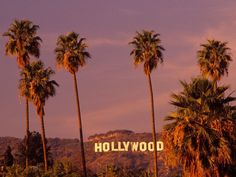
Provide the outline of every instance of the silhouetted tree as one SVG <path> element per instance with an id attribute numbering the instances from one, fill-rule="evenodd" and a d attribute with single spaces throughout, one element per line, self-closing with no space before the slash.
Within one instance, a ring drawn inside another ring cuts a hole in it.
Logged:
<path id="1" fill-rule="evenodd" d="M 14 158 L 11 152 L 12 152 L 12 150 L 10 146 L 8 146 L 4 154 L 4 164 L 7 166 L 12 166 L 14 162 Z"/>
<path id="2" fill-rule="evenodd" d="M 40 133 L 34 131 L 29 133 L 29 164 L 30 166 L 34 166 L 40 163 L 42 163 L 44 162 L 44 158 L 42 142 Z M 26 137 L 25 137 L 18 147 L 17 160 L 19 164 L 23 166 L 25 165 L 26 153 L 26 147 L 25 145 Z M 47 159 L 49 166 L 52 166 L 53 162 L 53 160 L 52 156 L 50 152 L 50 148 L 48 145 L 46 149 L 47 155 Z M 47 140 L 46 143 L 47 145 Z"/>

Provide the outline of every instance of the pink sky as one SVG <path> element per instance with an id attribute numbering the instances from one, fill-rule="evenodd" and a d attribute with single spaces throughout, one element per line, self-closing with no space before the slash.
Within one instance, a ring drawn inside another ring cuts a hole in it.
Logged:
<path id="1" fill-rule="evenodd" d="M 38 1 L 0 0 L 0 33 L 5 32 L 14 19 L 29 19 L 40 26 L 39 34 L 43 40 L 40 59 L 57 71 L 54 79 L 61 85 L 57 90 L 57 95 L 49 100 L 46 104 L 46 113 L 45 120 L 47 137 L 62 137 L 71 138 L 78 137 L 77 120 L 74 93 L 73 80 L 69 73 L 55 68 L 55 56 L 53 52 L 58 35 L 73 31 L 80 33 L 87 41 L 92 58 L 85 67 L 78 72 L 79 91 L 85 136 L 117 129 L 129 129 L 138 132 L 150 132 L 151 124 L 148 83 L 144 75 L 142 67 L 135 69 L 132 60 L 129 55 L 131 48 L 128 44 L 136 32 L 144 29 L 153 30 L 161 34 L 162 43 L 165 48 L 163 65 L 159 65 L 157 71 L 152 73 L 157 125 L 159 132 L 164 124 L 163 118 L 174 108 L 169 104 L 171 92 L 180 91 L 179 80 L 187 80 L 199 74 L 195 52 L 199 49 L 199 45 L 208 39 L 215 39 L 229 42 L 233 57 L 236 55 L 236 14 L 235 10 L 236 4 L 235 0 L 201 0 L 197 1 L 193 0 L 150 1 L 134 0 L 107 1 L 103 0 L 97 1 L 83 1 L 73 0 L 65 1 L 61 0 L 53 1 L 42 0 Z M 18 95 L 19 70 L 16 65 L 16 59 L 4 56 L 4 46 L 6 39 L 0 36 L 0 81 L 1 85 L 0 100 L 0 136 L 10 136 L 23 137 L 25 132 L 25 108 L 24 101 Z M 224 83 L 231 85 L 231 91 L 236 88 L 236 63 L 234 60 L 230 66 L 229 78 L 224 78 Z M 32 105 L 30 111 L 31 130 L 40 131 L 40 122 Z"/>

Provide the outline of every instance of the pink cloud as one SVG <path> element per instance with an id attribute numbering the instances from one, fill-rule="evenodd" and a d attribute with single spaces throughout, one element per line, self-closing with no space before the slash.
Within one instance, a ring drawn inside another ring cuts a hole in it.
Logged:
<path id="1" fill-rule="evenodd" d="M 140 11 L 135 10 L 131 9 L 120 9 L 119 11 L 123 14 L 129 16 L 137 16 L 142 14 L 142 12 Z"/>
<path id="2" fill-rule="evenodd" d="M 93 47 L 98 46 L 108 45 L 113 46 L 127 46 L 130 41 L 130 38 L 129 38 L 122 36 L 121 37 L 117 39 L 118 38 L 106 38 L 108 37 L 97 38 L 89 39 L 88 42 L 89 46 Z"/>

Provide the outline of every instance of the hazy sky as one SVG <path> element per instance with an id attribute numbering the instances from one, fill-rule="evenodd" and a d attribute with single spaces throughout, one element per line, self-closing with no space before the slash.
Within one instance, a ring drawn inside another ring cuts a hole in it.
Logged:
<path id="1" fill-rule="evenodd" d="M 55 56 L 53 51 L 55 47 L 57 36 L 72 31 L 78 32 L 81 36 L 86 37 L 90 52 L 92 56 L 86 67 L 80 70 L 78 74 L 78 79 L 81 107 L 85 136 L 117 129 L 129 129 L 138 132 L 149 132 L 151 128 L 151 117 L 150 112 L 148 83 L 141 66 L 135 69 L 132 59 L 129 55 L 131 48 L 128 44 L 136 32 L 144 29 L 153 30 L 161 34 L 162 44 L 165 48 L 163 65 L 159 65 L 157 70 L 152 73 L 156 115 L 158 130 L 160 131 L 164 123 L 163 119 L 173 108 L 169 103 L 171 93 L 180 91 L 179 80 L 187 80 L 199 74 L 199 69 L 197 65 L 196 54 L 200 44 L 211 38 L 228 42 L 234 58 L 236 54 L 236 0 L 161 0 L 157 1 L 141 0 L 122 0 L 116 1 L 100 0 L 96 1 L 66 0 L 42 0 L 36 1 L 24 0 L 0 0 L 0 33 L 5 32 L 14 19 L 28 19 L 40 26 L 38 34 L 43 40 L 41 48 L 41 59 L 49 66 L 56 70 L 56 74 L 53 78 L 60 84 L 55 97 L 49 99 L 45 108 L 46 114 L 45 119 L 46 133 L 47 137 L 78 137 L 77 121 L 73 81 L 71 75 L 63 70 L 57 70 L 55 66 Z M 0 115 L 0 136 L 10 136 L 23 137 L 25 133 L 25 101 L 19 97 L 18 90 L 19 71 L 14 57 L 4 57 L 4 46 L 7 39 L 0 36 Z M 229 78 L 224 78 L 223 82 L 231 85 L 231 90 L 236 89 L 236 63 L 234 60 L 230 66 Z M 40 122 L 32 105 L 30 111 L 30 129 L 40 131 Z"/>

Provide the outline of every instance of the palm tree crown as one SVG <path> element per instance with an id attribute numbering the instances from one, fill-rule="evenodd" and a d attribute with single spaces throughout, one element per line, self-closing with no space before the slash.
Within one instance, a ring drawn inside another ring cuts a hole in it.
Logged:
<path id="1" fill-rule="evenodd" d="M 48 68 L 44 69 L 44 66 L 42 62 L 40 60 L 39 62 L 33 63 L 32 62 L 32 66 L 33 68 L 38 69 L 38 71 L 36 70 L 36 73 L 34 78 L 32 82 L 31 81 L 30 90 L 31 96 L 33 103 L 37 106 L 37 110 L 38 114 L 41 110 L 44 114 L 43 106 L 44 108 L 45 102 L 50 96 L 54 96 L 56 92 L 55 91 L 55 86 L 58 86 L 57 82 L 54 80 L 50 80 L 51 75 L 55 74 L 54 73 L 54 71 L 50 68 Z M 37 66 L 38 65 L 40 66 Z"/>
<path id="2" fill-rule="evenodd" d="M 184 176 L 199 176 L 203 177 L 212 174 L 218 176 L 221 170 L 219 168 L 220 165 L 224 166 L 232 163 L 231 158 L 231 150 L 229 141 L 227 141 L 233 137 L 232 127 L 234 126 L 233 119 L 235 119 L 235 115 L 236 107 L 229 104 L 236 99 L 230 96 L 225 96 L 225 92 L 229 88 L 225 86 L 214 88 L 214 83 L 202 78 L 196 78 L 191 81 L 191 83 L 181 82 L 184 90 L 179 94 L 172 94 L 173 101 L 170 103 L 176 106 L 176 110 L 165 119 L 172 122 L 165 126 L 168 136 L 167 136 L 175 154 L 180 160 L 183 166 Z"/>
<path id="3" fill-rule="evenodd" d="M 79 38 L 79 34 L 75 33 L 76 32 L 71 32 L 66 35 L 60 35 L 58 38 L 57 42 L 57 46 L 55 50 L 56 56 L 56 60 L 59 67 L 63 67 L 72 74 L 76 73 L 77 72 L 79 67 L 83 67 L 86 63 L 86 59 L 89 58 L 90 58 L 90 54 L 86 51 L 87 46 L 84 41 L 85 41 L 85 38 Z"/>
<path id="4" fill-rule="evenodd" d="M 211 79 L 211 80 L 215 82 L 220 80 L 222 76 L 227 75 L 228 73 L 229 62 L 233 60 L 232 59 L 230 53 L 230 48 L 227 47 L 227 43 L 226 42 L 222 42 L 215 40 L 208 40 L 206 44 L 202 44 L 201 46 L 202 48 L 197 52 L 198 58 L 198 63 L 200 66 L 201 71 L 203 75 L 204 76 Z"/>
<path id="5" fill-rule="evenodd" d="M 58 86 L 57 82 L 53 80 L 49 80 L 52 74 L 53 76 L 54 72 L 51 68 L 48 68 L 44 69 L 44 65 L 42 61 L 38 61 L 36 62 L 32 62 L 32 64 L 30 65 L 26 65 L 26 67 L 22 70 L 21 74 L 22 78 L 20 79 L 20 83 L 19 87 L 20 89 L 21 95 L 27 95 L 37 108 L 37 113 L 40 114 L 42 110 L 43 115 L 45 113 L 44 112 L 43 108 L 45 104 L 45 102 L 50 96 L 54 96 L 55 94 L 55 86 Z"/>
<path id="6" fill-rule="evenodd" d="M 32 21 L 26 20 L 20 20 L 22 21 L 15 20 L 11 25 L 7 32 L 4 33 L 3 36 L 7 36 L 9 39 L 5 46 L 6 55 L 15 55 L 17 56 L 17 60 L 18 66 L 22 68 L 23 67 L 28 64 L 29 64 L 30 56 L 31 55 L 37 58 L 38 58 L 40 54 L 40 49 L 39 51 L 40 46 L 40 42 L 42 41 L 40 37 L 36 35 L 37 31 L 40 27 L 37 25 L 33 25 Z"/>
<path id="7" fill-rule="evenodd" d="M 131 44 L 134 48 L 129 55 L 134 55 L 134 64 L 137 65 L 141 63 L 144 63 L 144 71 L 146 75 L 151 73 L 153 69 L 157 67 L 158 62 L 162 63 L 163 61 L 163 56 L 162 51 L 166 50 L 160 45 L 161 41 L 159 38 L 160 35 L 158 33 L 154 33 L 154 31 L 145 31 L 145 29 L 142 33 L 136 32 L 137 34 L 134 38 L 132 42 L 128 43 Z"/>

